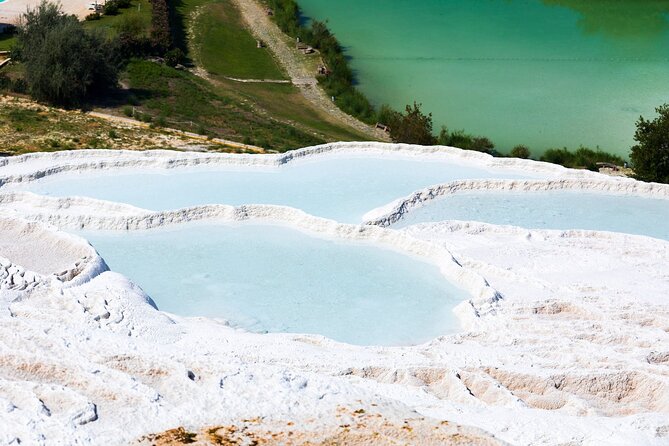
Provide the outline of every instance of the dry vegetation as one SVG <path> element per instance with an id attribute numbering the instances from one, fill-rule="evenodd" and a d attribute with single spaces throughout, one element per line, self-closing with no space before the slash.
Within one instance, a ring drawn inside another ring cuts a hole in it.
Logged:
<path id="1" fill-rule="evenodd" d="M 240 150 L 223 145 L 213 140 L 199 139 L 178 134 L 163 129 L 112 121 L 94 117 L 79 111 L 69 111 L 46 106 L 25 99 L 7 96 L 0 96 L 0 151 L 5 155 L 13 155 L 41 151 L 71 150 L 96 148 L 101 149 L 125 149 L 136 150 L 159 149 L 224 151 L 236 152 Z"/>
<path id="2" fill-rule="evenodd" d="M 430 420 L 422 417 L 404 420 L 391 420 L 379 413 L 371 413 L 361 409 L 353 410 L 346 408 L 339 408 L 332 427 L 315 426 L 317 420 L 308 420 L 299 423 L 291 422 L 266 422 L 259 418 L 241 421 L 235 424 L 206 428 L 193 433 L 181 427 L 143 437 L 138 440 L 139 445 L 152 445 L 159 446 L 188 444 L 205 446 L 218 445 L 232 446 L 263 445 L 323 446 L 346 445 L 363 445 L 372 446 L 421 444 L 426 446 L 433 445 L 451 445 L 490 446 L 504 444 L 483 431 L 460 426 L 444 421 Z"/>

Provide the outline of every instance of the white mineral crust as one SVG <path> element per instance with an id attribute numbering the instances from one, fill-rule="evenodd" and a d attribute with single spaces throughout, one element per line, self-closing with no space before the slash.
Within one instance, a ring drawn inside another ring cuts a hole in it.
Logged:
<path id="1" fill-rule="evenodd" d="M 202 206 L 156 213 L 127 205 L 84 198 L 52 198 L 14 190 L 16 184 L 60 173 L 121 168 L 173 168 L 223 164 L 279 165 L 300 158 L 396 153 L 427 158 L 453 159 L 491 168 L 510 168 L 550 174 L 551 180 L 456 182 L 429 188 L 368 213 L 367 218 L 383 226 L 408 209 L 455 188 L 539 190 L 564 187 L 667 198 L 667 188 L 524 160 L 497 159 L 456 149 L 353 143 L 327 145 L 274 156 L 221 155 L 168 152 L 87 151 L 29 155 L 0 159 L 0 283 L 0 444 L 127 444 L 146 434 L 182 426 L 192 430 L 259 417 L 265 421 L 304 421 L 329 426 L 340 422 L 332 415 L 341 407 L 377 410 L 394 419 L 422 416 L 469 426 L 488 438 L 519 445 L 578 445 L 669 444 L 669 242 L 648 237 L 593 231 L 541 231 L 471 222 L 445 222 L 415 225 L 399 231 L 378 226 L 345 225 L 282 206 Z M 446 277 L 467 289 L 473 297 L 456 308 L 465 331 L 413 347 L 365 347 L 338 343 L 317 335 L 247 333 L 210 318 L 185 318 L 159 311 L 149 296 L 122 275 L 109 271 L 104 261 L 86 241 L 61 230 L 85 228 L 136 230 L 167 225 L 246 220 L 268 221 L 339 239 L 371 241 L 436 263 Z"/>

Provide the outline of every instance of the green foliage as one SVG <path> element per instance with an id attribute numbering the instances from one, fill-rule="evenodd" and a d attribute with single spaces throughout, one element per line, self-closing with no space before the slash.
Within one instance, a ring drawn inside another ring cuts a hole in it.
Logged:
<path id="1" fill-rule="evenodd" d="M 649 181 L 665 183 L 669 183 L 669 104 L 665 104 L 655 109 L 659 116 L 653 120 L 647 120 L 642 117 L 640 117 L 636 124 L 637 127 L 634 138 L 638 144 L 632 147 L 630 157 L 635 173 L 636 178 L 645 181 Z"/>
<path id="2" fill-rule="evenodd" d="M 21 78 L 16 78 L 12 83 L 11 88 L 12 92 L 20 94 L 24 94 L 28 92 L 28 85 L 25 79 Z"/>
<path id="3" fill-rule="evenodd" d="M 199 63 L 211 74 L 246 79 L 287 79 L 268 48 L 257 48 L 257 41 L 246 26 L 234 1 L 228 0 L 218 0 L 217 2 L 204 5 L 193 24 L 192 48 L 197 49 L 196 54 Z"/>
<path id="4" fill-rule="evenodd" d="M 619 156 L 602 151 L 598 149 L 594 150 L 585 147 L 581 147 L 574 152 L 569 151 L 567 148 L 557 149 L 550 149 L 545 152 L 540 159 L 542 161 L 558 164 L 571 168 L 585 168 L 594 171 L 598 171 L 597 163 L 605 162 L 620 165 L 624 165 L 624 160 Z"/>
<path id="5" fill-rule="evenodd" d="M 88 14 L 85 18 L 86 21 L 93 21 L 100 20 L 102 16 L 97 12 L 93 12 L 95 13 Z"/>
<path id="6" fill-rule="evenodd" d="M 39 6 L 26 12 L 23 17 L 23 23 L 19 31 L 15 56 L 25 64 L 26 79 L 31 95 L 37 99 L 65 106 L 78 105 L 93 91 L 115 86 L 117 82 L 119 62 L 116 56 L 116 46 L 114 41 L 108 41 L 98 33 L 85 31 L 81 23 L 73 16 L 63 14 L 58 5 L 44 1 Z"/>
<path id="7" fill-rule="evenodd" d="M 113 1 L 108 1 L 104 6 L 103 11 L 104 15 L 106 15 L 113 16 L 118 14 L 119 12 L 119 7 L 117 2 L 112 0 Z"/>
<path id="8" fill-rule="evenodd" d="M 185 54 L 183 52 L 180 48 L 173 48 L 165 53 L 164 57 L 166 65 L 173 67 L 184 62 L 185 58 Z"/>
<path id="9" fill-rule="evenodd" d="M 516 158 L 526 159 L 530 158 L 531 153 L 530 152 L 529 148 L 527 146 L 520 144 L 522 145 L 515 145 L 510 152 L 510 156 Z"/>
<path id="10" fill-rule="evenodd" d="M 404 113 L 395 112 L 386 107 L 383 110 L 383 115 L 387 123 L 390 127 L 390 136 L 394 142 L 424 145 L 432 145 L 436 143 L 436 139 L 432 133 L 433 122 L 431 113 L 426 115 L 420 109 L 421 105 L 414 102 L 413 106 L 407 105 Z"/>
<path id="11" fill-rule="evenodd" d="M 151 30 L 151 38 L 153 46 L 158 53 L 162 54 L 169 49 L 172 43 L 170 28 L 168 0 L 151 0 L 152 9 Z"/>
<path id="12" fill-rule="evenodd" d="M 475 136 L 468 134 L 461 130 L 450 132 L 446 127 L 442 127 L 438 139 L 437 137 L 438 144 L 448 146 L 455 147 L 467 150 L 473 150 L 490 154 L 494 156 L 498 155 L 494 148 L 494 143 L 489 138 L 480 136 Z"/>
<path id="13" fill-rule="evenodd" d="M 129 106 L 125 106 L 123 109 L 123 113 L 128 117 L 132 117 L 133 115 L 133 111 L 132 107 Z"/>
<path id="14" fill-rule="evenodd" d="M 184 70 L 176 70 L 165 65 L 143 60 L 132 60 L 127 67 L 128 81 L 131 91 L 138 96 L 139 104 L 136 108 L 143 113 L 149 112 L 155 116 L 165 116 L 172 127 L 237 141 L 242 140 L 244 136 L 249 135 L 256 141 L 264 140 L 269 143 L 263 147 L 284 151 L 290 149 L 322 143 L 323 140 L 307 132 L 257 113 L 254 108 L 223 91 L 217 89 L 208 82 Z"/>
<path id="15" fill-rule="evenodd" d="M 377 118 L 375 110 L 366 97 L 355 88 L 355 78 L 340 44 L 328 28 L 326 22 L 312 21 L 310 27 L 303 26 L 300 21 L 301 14 L 298 4 L 293 0 L 267 0 L 274 13 L 274 19 L 282 31 L 294 38 L 299 38 L 303 42 L 319 50 L 325 64 L 330 71 L 328 75 L 320 78 L 319 82 L 328 94 L 335 98 L 335 102 L 341 110 L 367 123 L 373 123 Z"/>

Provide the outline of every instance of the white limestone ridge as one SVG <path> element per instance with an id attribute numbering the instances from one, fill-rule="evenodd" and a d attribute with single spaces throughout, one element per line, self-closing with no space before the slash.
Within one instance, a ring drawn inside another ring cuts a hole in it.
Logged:
<path id="1" fill-rule="evenodd" d="M 363 216 L 363 220 L 368 224 L 378 225 L 386 227 L 397 222 L 414 209 L 427 205 L 434 199 L 463 192 L 500 191 L 518 192 L 573 191 L 590 192 L 664 199 L 669 199 L 669 185 L 656 183 L 649 183 L 634 181 L 615 181 L 590 178 L 576 179 L 567 178 L 552 180 L 461 180 L 430 186 L 368 212 Z"/>
<path id="2" fill-rule="evenodd" d="M 483 153 L 442 146 L 418 146 L 403 144 L 393 144 L 370 142 L 334 143 L 305 148 L 281 154 L 271 154 L 263 155 L 185 152 L 163 150 L 141 151 L 115 150 L 86 150 L 34 153 L 0 159 L 0 186 L 15 183 L 32 181 L 63 173 L 130 168 L 137 169 L 155 168 L 160 169 L 170 169 L 200 167 L 235 166 L 277 167 L 300 160 L 306 160 L 329 156 L 362 156 L 397 155 L 422 159 L 443 160 L 473 164 L 485 168 L 520 170 L 530 173 L 541 173 L 570 178 L 599 178 L 611 181 L 632 181 L 625 178 L 615 178 L 588 171 L 568 169 L 554 164 L 529 160 L 509 158 L 496 158 Z"/>

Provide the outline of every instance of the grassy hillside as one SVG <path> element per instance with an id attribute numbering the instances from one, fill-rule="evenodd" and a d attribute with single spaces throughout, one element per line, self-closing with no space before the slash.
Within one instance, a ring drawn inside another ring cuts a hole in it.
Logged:
<path id="1" fill-rule="evenodd" d="M 133 59 L 127 63 L 120 77 L 120 88 L 103 97 L 97 97 L 87 106 L 113 115 L 136 118 L 161 127 L 169 127 L 263 147 L 270 150 L 283 151 L 329 141 L 366 139 L 366 136 L 340 123 L 311 105 L 295 85 L 287 84 L 237 82 L 229 78 L 284 80 L 287 76 L 267 48 L 257 48 L 256 40 L 246 27 L 239 12 L 231 0 L 176 0 L 171 2 L 172 40 L 186 52 L 188 69 L 174 69 L 156 60 Z M 119 10 L 119 14 L 85 22 L 85 28 L 103 30 L 110 38 L 130 31 L 134 36 L 151 36 L 151 3 L 147 0 L 132 0 L 131 7 Z M 22 76 L 22 65 L 14 64 L 1 72 L 13 79 Z M 0 41 L 8 46 L 10 41 Z"/>
<path id="2" fill-rule="evenodd" d="M 140 149 L 198 148 L 219 151 L 238 151 L 216 142 L 192 138 L 159 129 L 134 125 L 102 119 L 77 111 L 67 111 L 38 104 L 28 100 L 0 95 L 0 132 L 1 137 L 0 152 L 4 155 L 13 155 L 41 151 L 71 150 L 93 148 Z"/>
<path id="3" fill-rule="evenodd" d="M 245 79 L 287 79 L 267 48 L 257 48 L 257 41 L 243 26 L 240 14 L 230 0 L 218 0 L 218 1 L 199 6 L 194 17 L 192 15 L 194 34 L 190 45 L 199 64 L 208 72 L 213 74 Z"/>

